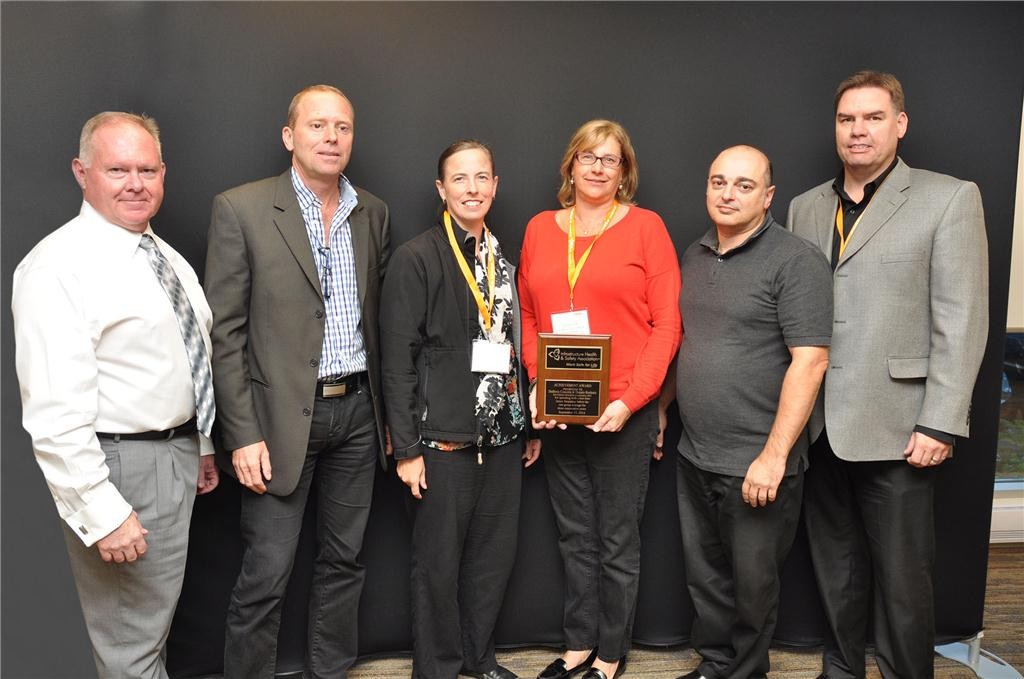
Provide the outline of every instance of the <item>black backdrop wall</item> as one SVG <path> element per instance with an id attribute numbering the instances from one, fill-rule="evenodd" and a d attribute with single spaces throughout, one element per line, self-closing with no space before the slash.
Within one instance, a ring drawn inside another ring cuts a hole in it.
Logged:
<path id="1" fill-rule="evenodd" d="M 718 149 L 741 141 L 763 147 L 776 163 L 776 216 L 783 220 L 790 198 L 836 172 L 830 95 L 842 76 L 866 66 L 899 74 L 908 92 L 910 131 L 901 151 L 908 163 L 976 180 L 985 200 L 991 261 L 991 327 L 988 350 L 975 395 L 973 436 L 942 469 L 938 505 L 938 630 L 947 639 L 981 630 L 998 404 L 999 355 L 1005 318 L 1014 181 L 1024 76 L 1024 6 L 1008 4 L 470 3 L 3 3 L 2 11 L 2 287 L 6 307 L 13 268 L 36 241 L 77 213 L 81 198 L 69 170 L 82 122 L 106 108 L 146 111 L 163 124 L 167 198 L 154 226 L 202 272 L 211 198 L 228 187 L 283 171 L 288 161 L 279 135 L 289 97 L 307 83 L 332 82 L 348 92 L 357 110 L 356 149 L 347 175 L 389 201 L 397 243 L 427 227 L 437 199 L 432 184 L 437 153 L 457 136 L 473 136 L 492 142 L 503 183 L 489 221 L 514 254 L 529 216 L 555 205 L 558 160 L 571 132 L 585 119 L 601 116 L 620 120 L 632 134 L 641 166 L 640 204 L 662 213 L 679 251 L 706 229 L 703 195 L 705 170 Z M 55 512 L 21 426 L 9 315 L 5 309 L 2 332 L 2 675 L 13 677 L 90 677 L 91 659 Z M 188 574 L 169 649 L 172 672 L 179 677 L 218 670 L 227 597 L 238 566 L 237 487 L 230 482 L 197 504 Z M 534 467 L 526 475 L 520 555 L 497 635 L 500 643 L 559 643 L 561 574 L 542 471 Z M 369 572 L 361 614 L 364 653 L 408 649 L 406 522 L 401 491 L 393 475 L 379 474 L 365 554 Z M 691 612 L 682 582 L 671 460 L 654 465 L 644 530 L 643 575 L 636 640 L 658 645 L 686 640 Z M 821 634 L 818 603 L 802 537 L 787 566 L 778 641 L 813 645 Z M 303 599 L 311 545 L 304 543 L 282 634 L 282 670 L 295 669 L 302 653 Z"/>

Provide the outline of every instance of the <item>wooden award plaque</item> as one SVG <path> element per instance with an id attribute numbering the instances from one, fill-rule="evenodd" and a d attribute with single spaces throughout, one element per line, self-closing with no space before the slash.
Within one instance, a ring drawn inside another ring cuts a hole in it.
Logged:
<path id="1" fill-rule="evenodd" d="M 538 358 L 536 402 L 539 421 L 555 420 L 560 423 L 571 424 L 591 424 L 598 420 L 608 404 L 609 395 L 611 335 L 574 335 L 538 333 Z"/>

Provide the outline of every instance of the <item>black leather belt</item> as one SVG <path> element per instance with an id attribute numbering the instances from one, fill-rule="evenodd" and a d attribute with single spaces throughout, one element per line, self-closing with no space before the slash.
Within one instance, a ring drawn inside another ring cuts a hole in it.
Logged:
<path id="1" fill-rule="evenodd" d="M 197 429 L 197 419 L 194 417 L 186 422 L 176 427 L 161 431 L 152 431 L 133 433 L 107 433 L 97 432 L 97 437 L 104 439 L 121 440 L 167 440 L 182 436 L 190 435 L 195 433 Z"/>
<path id="2" fill-rule="evenodd" d="M 318 382 L 316 396 L 324 398 L 333 398 L 345 396 L 356 392 L 361 385 L 366 384 L 367 380 L 367 374 L 365 371 L 341 377 L 326 378 Z"/>

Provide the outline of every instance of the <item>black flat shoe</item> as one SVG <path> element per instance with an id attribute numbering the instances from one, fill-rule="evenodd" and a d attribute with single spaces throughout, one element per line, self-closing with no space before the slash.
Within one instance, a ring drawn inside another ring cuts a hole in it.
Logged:
<path id="1" fill-rule="evenodd" d="M 482 673 L 472 672 L 464 670 L 460 674 L 472 677 L 475 679 L 519 679 L 517 675 L 503 666 L 498 665 L 495 669 Z"/>
<path id="2" fill-rule="evenodd" d="M 609 679 L 605 672 L 592 666 L 588 671 L 581 679 Z M 624 674 L 626 666 L 626 656 L 623 656 L 620 660 L 612 679 L 617 679 Z"/>
<path id="3" fill-rule="evenodd" d="M 558 658 L 549 664 L 537 677 L 537 679 L 567 679 L 589 668 L 598 655 L 596 647 L 582 663 L 570 669 L 566 667 L 566 663 L 562 658 Z"/>

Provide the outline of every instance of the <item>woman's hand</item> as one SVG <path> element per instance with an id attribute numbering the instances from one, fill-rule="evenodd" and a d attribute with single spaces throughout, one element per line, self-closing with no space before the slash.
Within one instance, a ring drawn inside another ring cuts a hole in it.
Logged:
<path id="1" fill-rule="evenodd" d="M 587 425 L 588 428 L 595 432 L 615 432 L 620 431 L 633 412 L 620 400 L 616 400 L 609 403 L 601 417 L 593 425 Z"/>
<path id="2" fill-rule="evenodd" d="M 526 446 L 522 456 L 524 463 L 524 468 L 531 466 L 539 457 L 541 450 L 541 439 L 537 438 L 527 440 Z"/>
<path id="3" fill-rule="evenodd" d="M 664 436 L 667 425 L 667 410 L 659 403 L 658 409 L 659 429 L 655 444 L 655 449 L 652 456 L 655 460 L 659 461 L 663 459 L 664 453 L 663 447 L 664 445 Z"/>
<path id="4" fill-rule="evenodd" d="M 397 471 L 400 479 L 409 487 L 412 494 L 418 501 L 422 499 L 421 489 L 426 491 L 427 487 L 425 466 L 422 455 L 415 457 L 399 460 L 397 464 Z"/>
<path id="5" fill-rule="evenodd" d="M 541 421 L 537 421 L 536 390 L 536 383 L 530 387 L 529 402 L 532 423 L 533 429 L 551 429 L 557 426 L 558 428 L 563 430 L 567 428 L 567 424 L 559 423 L 555 420 Z"/>

